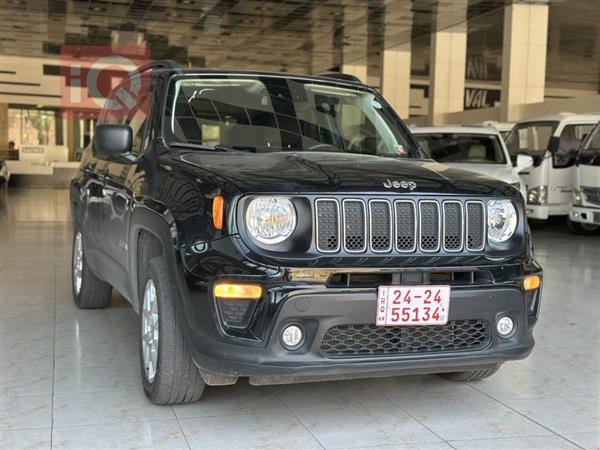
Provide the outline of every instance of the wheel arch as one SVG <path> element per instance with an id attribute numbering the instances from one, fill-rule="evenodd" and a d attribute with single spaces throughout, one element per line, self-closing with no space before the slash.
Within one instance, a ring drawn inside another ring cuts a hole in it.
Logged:
<path id="1" fill-rule="evenodd" d="M 176 258 L 178 246 L 177 237 L 177 228 L 168 211 L 158 211 L 145 206 L 136 206 L 131 216 L 129 231 L 128 256 L 128 270 L 131 287 L 132 305 L 137 313 L 139 309 L 139 290 L 138 281 L 144 268 L 139 262 L 145 259 L 149 260 L 158 256 L 164 256 L 167 262 L 170 279 L 177 280 L 176 266 L 177 268 Z"/>

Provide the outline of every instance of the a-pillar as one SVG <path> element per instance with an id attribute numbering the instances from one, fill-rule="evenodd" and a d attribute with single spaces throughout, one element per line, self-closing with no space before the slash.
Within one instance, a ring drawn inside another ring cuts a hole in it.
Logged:
<path id="1" fill-rule="evenodd" d="M 411 59 L 411 41 L 412 19 L 411 2 L 394 2 L 386 5 L 384 24 L 384 49 L 382 53 L 382 92 L 384 97 L 400 117 L 404 119 L 409 118 L 410 94 Z"/>
<path id="2" fill-rule="evenodd" d="M 429 117 L 432 124 L 443 124 L 443 114 L 464 110 L 464 102 L 467 32 L 467 0 L 454 0 L 450 2 L 438 3 L 435 19 L 433 32 L 431 37 L 429 103 Z"/>
<path id="3" fill-rule="evenodd" d="M 502 66 L 501 121 L 514 121 L 520 119 L 520 106 L 525 104 L 543 102 L 544 98 L 548 31 L 548 5 L 546 1 L 540 0 L 534 3 L 514 2 L 505 7 Z"/>

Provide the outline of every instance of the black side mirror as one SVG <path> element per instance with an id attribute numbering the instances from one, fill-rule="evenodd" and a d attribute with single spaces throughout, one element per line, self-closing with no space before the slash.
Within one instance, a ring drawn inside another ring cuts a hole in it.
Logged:
<path id="1" fill-rule="evenodd" d="M 556 136 L 552 136 L 549 140 L 548 147 L 548 151 L 552 154 L 554 154 L 559 150 L 560 146 L 560 138 Z"/>
<path id="2" fill-rule="evenodd" d="M 103 124 L 97 126 L 95 130 L 93 147 L 95 155 L 103 159 L 124 163 L 132 163 L 136 158 L 131 154 L 133 138 L 132 129 L 127 125 L 121 125 Z"/>

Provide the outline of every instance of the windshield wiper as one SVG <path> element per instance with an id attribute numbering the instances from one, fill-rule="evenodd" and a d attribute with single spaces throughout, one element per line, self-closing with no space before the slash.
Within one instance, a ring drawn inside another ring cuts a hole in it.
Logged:
<path id="1" fill-rule="evenodd" d="M 172 142 L 168 145 L 184 148 L 194 149 L 198 150 L 215 151 L 221 152 L 238 151 L 236 149 L 225 146 L 218 145 L 216 146 L 208 146 L 199 144 L 185 143 L 176 142 Z"/>

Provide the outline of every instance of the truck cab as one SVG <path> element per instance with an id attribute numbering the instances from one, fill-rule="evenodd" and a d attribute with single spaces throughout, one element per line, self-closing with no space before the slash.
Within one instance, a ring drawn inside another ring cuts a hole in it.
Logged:
<path id="1" fill-rule="evenodd" d="M 575 174 L 573 186 L 573 205 L 570 211 L 568 219 L 569 229 L 576 234 L 596 234 L 600 229 L 600 121 L 588 136 L 586 137 L 581 146 L 575 161 Z"/>
<path id="2" fill-rule="evenodd" d="M 572 186 L 575 174 L 575 159 L 580 143 L 600 120 L 600 114 L 585 114 L 562 113 L 555 115 L 526 119 L 517 123 L 507 138 L 506 143 L 512 160 L 516 161 L 518 155 L 523 154 L 531 156 L 533 160 L 533 166 L 519 173 L 527 187 L 527 216 L 531 219 L 546 220 L 551 216 L 568 215 L 571 207 L 573 193 Z"/>

